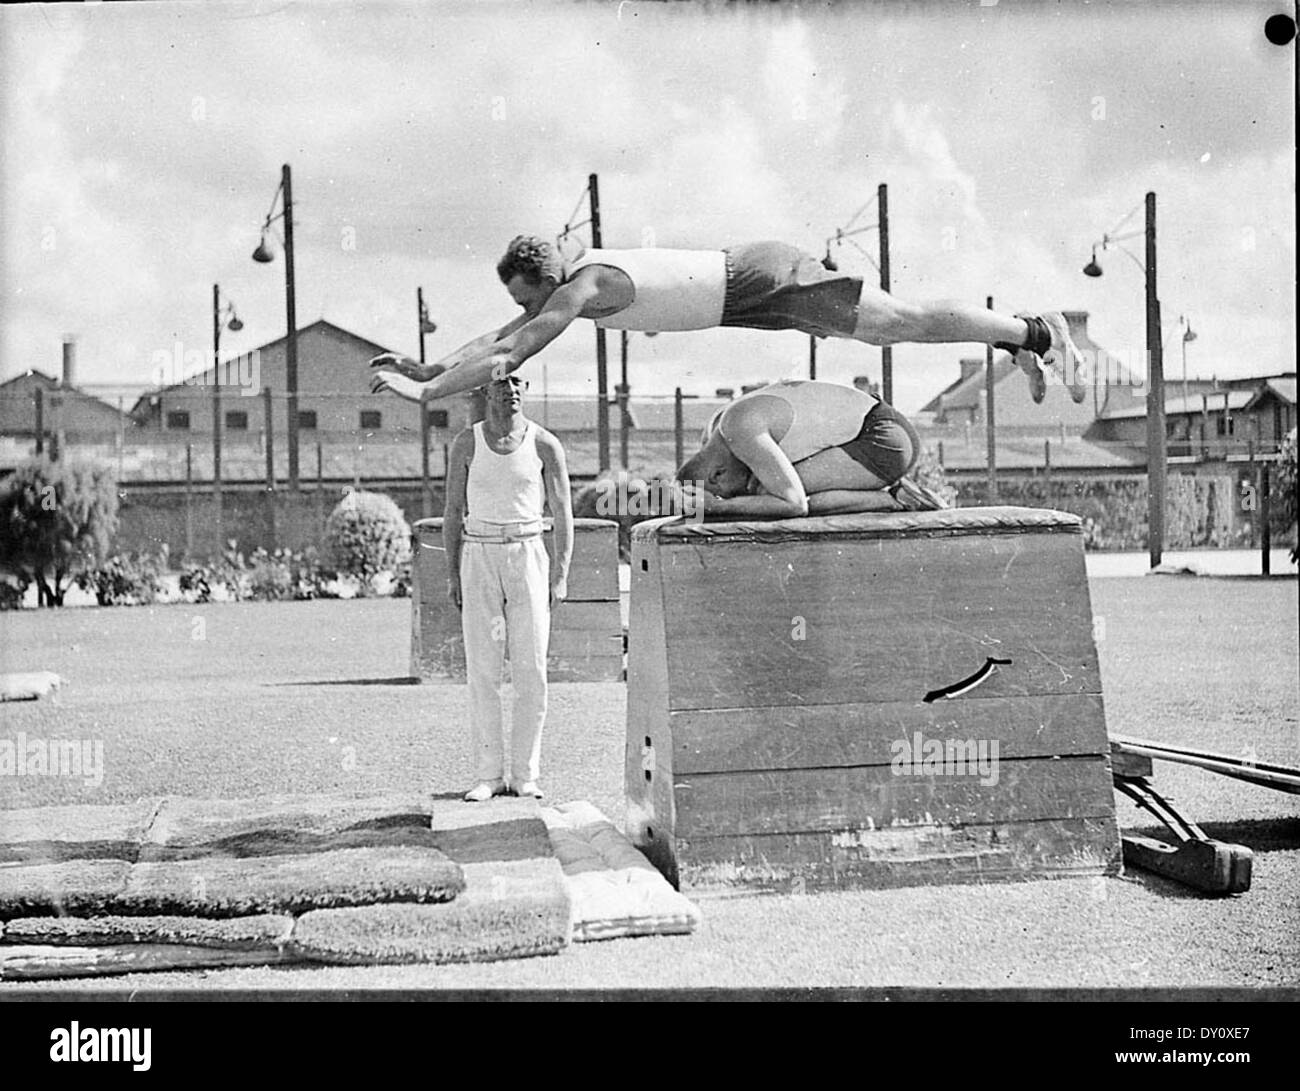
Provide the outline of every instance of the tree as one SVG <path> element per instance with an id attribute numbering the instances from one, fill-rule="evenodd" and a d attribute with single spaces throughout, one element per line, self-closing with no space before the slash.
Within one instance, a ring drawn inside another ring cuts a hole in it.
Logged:
<path id="1" fill-rule="evenodd" d="M 110 468 L 92 463 L 73 464 L 40 458 L 23 463 L 0 486 L 0 565 L 37 584 L 39 606 L 61 606 L 69 583 L 80 570 L 97 564 L 106 556 L 117 527 L 118 498 L 116 482 Z"/>

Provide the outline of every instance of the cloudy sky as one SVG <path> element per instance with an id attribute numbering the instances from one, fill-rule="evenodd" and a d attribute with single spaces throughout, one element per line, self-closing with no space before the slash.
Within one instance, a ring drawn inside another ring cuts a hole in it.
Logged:
<path id="1" fill-rule="evenodd" d="M 1145 336 L 1141 271 L 1122 253 L 1108 253 L 1100 281 L 1079 274 L 1094 241 L 1156 190 L 1160 207 L 1160 290 L 1168 332 L 1185 313 L 1200 336 L 1188 351 L 1191 374 L 1237 375 L 1295 369 L 1294 51 L 1267 43 L 1262 22 L 1279 5 L 1244 2 L 1119 4 L 1015 0 L 743 7 L 637 3 L 273 3 L 18 6 L 0 10 L 0 379 L 32 367 L 57 372 L 62 334 L 77 333 L 84 384 L 147 384 L 160 351 L 211 351 L 211 285 L 219 281 L 246 323 L 222 347 L 243 352 L 284 333 L 283 267 L 249 260 L 285 162 L 294 170 L 299 325 L 325 317 L 378 343 L 416 354 L 415 288 L 421 284 L 439 329 L 428 341 L 434 358 L 516 313 L 493 271 L 505 243 L 519 231 L 555 236 L 578 202 L 589 172 L 599 173 L 607 246 L 712 247 L 761 238 L 783 239 L 821 254 L 826 238 L 889 184 L 894 292 L 913 299 L 955 297 L 1015 309 L 1085 308 L 1097 341 L 1119 352 L 1141 348 Z M 636 393 L 709 392 L 717 386 L 805 373 L 808 339 L 794 333 L 718 331 L 633 340 L 631 378 Z M 895 350 L 896 403 L 912 411 L 955 376 L 961 347 L 907 347 Z M 593 327 L 582 321 L 544 353 L 552 393 L 594 390 Z M 879 377 L 879 350 L 845 341 L 821 344 L 820 378 Z M 840 266 L 876 277 L 863 254 L 844 247 Z M 875 235 L 856 238 L 874 256 Z"/>

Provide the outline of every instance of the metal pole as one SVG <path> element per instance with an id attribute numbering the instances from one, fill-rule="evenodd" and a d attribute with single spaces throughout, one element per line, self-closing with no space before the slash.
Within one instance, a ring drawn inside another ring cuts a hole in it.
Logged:
<path id="1" fill-rule="evenodd" d="M 596 332 L 597 379 L 597 422 L 599 457 L 598 469 L 603 472 L 610 468 L 610 434 L 605 330 L 597 325 Z M 593 247 L 599 250 L 602 246 L 602 235 L 597 174 L 589 174 L 588 191 L 591 220 Z"/>
<path id="2" fill-rule="evenodd" d="M 119 395 L 117 399 L 118 417 L 118 434 L 117 438 L 118 458 L 118 471 L 117 478 L 119 485 L 124 481 L 125 418 L 123 397 Z"/>
<path id="3" fill-rule="evenodd" d="M 684 461 L 684 418 L 683 393 L 681 387 L 676 387 L 674 398 L 674 430 L 675 452 L 675 466 L 680 467 Z"/>
<path id="4" fill-rule="evenodd" d="M 273 404 L 271 387 L 267 386 L 263 390 L 265 449 L 266 473 L 266 488 L 268 492 L 273 492 L 275 487 L 274 447 L 273 434 Z"/>
<path id="5" fill-rule="evenodd" d="M 1260 502 L 1259 506 L 1261 522 L 1261 546 L 1262 574 L 1266 576 L 1270 575 L 1271 530 L 1270 523 L 1270 466 L 1268 462 L 1262 462 L 1260 468 Z"/>
<path id="6" fill-rule="evenodd" d="M 629 466 L 629 440 L 628 417 L 629 388 L 628 383 L 628 358 L 629 330 L 620 330 L 621 367 L 621 381 L 616 392 L 620 416 L 619 431 L 620 465 L 623 470 L 627 470 Z"/>
<path id="7" fill-rule="evenodd" d="M 887 293 L 891 291 L 890 282 L 890 260 L 888 202 L 888 190 L 886 184 L 882 183 L 878 186 L 878 225 L 881 289 Z M 884 402 L 893 405 L 892 347 L 885 345 L 882 349 L 882 394 Z"/>
<path id="8" fill-rule="evenodd" d="M 213 284 L 213 435 L 212 439 L 213 459 L 213 514 L 218 552 L 224 539 L 222 530 L 223 514 L 221 443 L 222 424 L 221 403 L 220 346 L 221 325 L 219 285 Z"/>
<path id="9" fill-rule="evenodd" d="M 429 410 L 422 402 L 419 406 L 420 420 L 422 515 L 426 519 L 433 516 L 430 480 L 430 458 L 429 445 L 430 435 Z M 421 335 L 421 348 L 423 348 L 423 335 Z"/>
<path id="10" fill-rule="evenodd" d="M 1051 454 L 1050 439 L 1045 439 L 1044 454 L 1045 461 L 1044 468 L 1044 481 L 1045 487 L 1050 488 L 1051 482 Z"/>
<path id="11" fill-rule="evenodd" d="M 323 539 L 325 522 L 324 509 L 323 464 L 323 454 L 322 443 L 319 439 L 316 443 L 316 495 L 315 500 L 316 518 L 318 539 Z"/>
<path id="12" fill-rule="evenodd" d="M 425 355 L 424 304 L 422 291 L 422 287 L 417 287 L 417 308 L 419 339 L 419 363 L 424 364 L 426 359 Z"/>
<path id="13" fill-rule="evenodd" d="M 192 457 L 193 445 L 186 443 L 186 450 L 185 519 L 185 555 L 187 559 L 193 552 L 193 476 Z"/>
<path id="14" fill-rule="evenodd" d="M 45 433 L 44 416 L 44 392 L 40 386 L 36 386 L 33 391 L 34 405 L 34 426 L 36 438 L 35 452 L 38 457 L 44 454 L 44 437 Z"/>
<path id="15" fill-rule="evenodd" d="M 994 349 L 990 344 L 986 349 L 986 424 L 988 489 L 989 500 L 994 501 L 998 500 L 998 487 L 996 461 Z M 993 310 L 993 297 L 989 296 L 986 300 L 987 309 Z"/>
<path id="16" fill-rule="evenodd" d="M 1161 562 L 1163 550 L 1166 484 L 1165 396 L 1161 337 L 1160 308 L 1157 291 L 1156 194 L 1150 191 L 1146 195 L 1146 255 L 1145 268 L 1147 349 L 1149 360 L 1149 382 L 1147 416 L 1147 446 L 1149 489 L 1149 554 L 1151 567 L 1155 569 Z"/>
<path id="17" fill-rule="evenodd" d="M 298 370 L 293 235 L 293 221 L 290 165 L 284 164 L 282 170 L 285 241 L 287 330 L 286 349 L 287 424 L 289 490 L 295 494 L 299 488 L 298 425 Z"/>
<path id="18" fill-rule="evenodd" d="M 809 380 L 816 380 L 817 376 L 817 349 L 815 336 L 809 335 Z"/>

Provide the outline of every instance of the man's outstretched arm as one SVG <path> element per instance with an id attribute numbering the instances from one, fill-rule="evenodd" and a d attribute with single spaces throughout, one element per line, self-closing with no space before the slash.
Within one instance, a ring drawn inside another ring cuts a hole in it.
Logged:
<path id="1" fill-rule="evenodd" d="M 485 353 L 474 359 L 468 359 L 422 385 L 387 372 L 376 377 L 374 389 L 391 389 L 403 397 L 426 401 L 439 399 L 483 386 L 494 380 L 506 377 L 557 337 L 578 317 L 597 291 L 594 283 L 579 282 L 564 285 L 557 289 L 537 315 L 526 321 L 510 334 L 491 344 Z"/>
<path id="2" fill-rule="evenodd" d="M 478 357 L 490 351 L 496 343 L 512 334 L 528 321 L 528 316 L 523 313 L 501 327 L 479 336 L 437 361 L 421 364 L 397 353 L 383 353 L 372 358 L 369 362 L 371 368 L 394 372 L 416 382 L 426 382 L 455 366 Z M 372 393 L 384 388 L 372 383 Z"/>

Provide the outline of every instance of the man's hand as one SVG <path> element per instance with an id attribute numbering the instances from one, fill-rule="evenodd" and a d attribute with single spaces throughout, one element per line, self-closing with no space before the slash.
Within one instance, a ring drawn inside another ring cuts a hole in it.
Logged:
<path id="1" fill-rule="evenodd" d="M 550 607 L 555 607 L 567 598 L 567 575 L 553 572 L 550 582 Z"/>
<path id="2" fill-rule="evenodd" d="M 461 583 L 459 575 L 448 576 L 447 584 L 448 586 L 448 598 L 459 611 L 463 606 L 463 600 Z"/>
<path id="3" fill-rule="evenodd" d="M 371 393 L 378 393 L 389 390 L 405 399 L 418 402 L 422 400 L 423 385 L 415 380 L 404 376 L 394 371 L 378 371 L 371 380 Z"/>
<path id="4" fill-rule="evenodd" d="M 369 368 L 392 371 L 411 379 L 422 379 L 422 366 L 417 362 L 397 353 L 387 352 L 374 356 L 369 362 Z"/>

